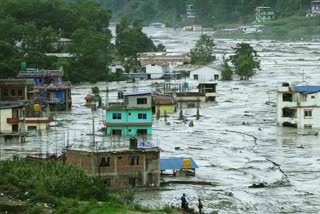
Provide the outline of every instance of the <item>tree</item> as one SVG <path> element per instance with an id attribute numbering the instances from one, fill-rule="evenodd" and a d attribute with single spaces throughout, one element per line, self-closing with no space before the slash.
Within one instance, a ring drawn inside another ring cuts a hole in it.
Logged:
<path id="1" fill-rule="evenodd" d="M 205 65 L 215 60 L 215 56 L 213 54 L 214 49 L 215 45 L 213 38 L 212 38 L 208 35 L 204 34 L 200 36 L 200 38 L 196 43 L 195 47 L 191 50 L 191 63 L 194 64 Z"/>
<path id="2" fill-rule="evenodd" d="M 233 65 L 234 65 L 235 73 L 239 76 L 241 80 L 247 80 L 251 77 L 256 73 L 256 69 L 260 69 L 260 60 L 259 62 L 257 53 L 249 44 L 245 43 L 238 43 L 235 48 L 231 48 L 235 51 L 235 55 L 231 56 L 230 55 L 230 59 Z"/>
<path id="3" fill-rule="evenodd" d="M 232 69 L 228 63 L 229 60 L 224 57 L 223 58 L 223 62 L 221 66 L 222 70 L 221 72 L 222 78 L 220 79 L 225 80 L 232 80 L 232 77 L 233 73 Z"/>

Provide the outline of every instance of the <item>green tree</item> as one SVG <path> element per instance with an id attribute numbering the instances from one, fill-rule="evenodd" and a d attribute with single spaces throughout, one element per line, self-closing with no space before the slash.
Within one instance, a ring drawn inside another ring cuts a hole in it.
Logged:
<path id="1" fill-rule="evenodd" d="M 213 38 L 212 38 L 208 35 L 204 34 L 202 35 L 201 35 L 199 40 L 197 41 L 195 46 L 191 51 L 191 59 L 192 57 L 191 63 L 194 64 L 204 65 L 209 63 L 215 60 L 215 56 L 213 55 L 215 44 Z"/>
<path id="2" fill-rule="evenodd" d="M 256 51 L 249 45 L 251 44 L 243 43 L 238 43 L 235 48 L 231 48 L 235 51 L 235 55 L 230 56 L 230 59 L 233 65 L 234 65 L 235 73 L 239 76 L 241 80 L 247 80 L 255 74 L 257 69 L 260 69 L 260 61 L 258 60 L 258 56 Z"/>
<path id="3" fill-rule="evenodd" d="M 229 60 L 224 57 L 223 58 L 223 62 L 221 66 L 222 69 L 221 74 L 222 78 L 220 79 L 224 80 L 229 81 L 227 80 L 232 80 L 232 77 L 233 73 L 232 69 L 228 63 Z"/>

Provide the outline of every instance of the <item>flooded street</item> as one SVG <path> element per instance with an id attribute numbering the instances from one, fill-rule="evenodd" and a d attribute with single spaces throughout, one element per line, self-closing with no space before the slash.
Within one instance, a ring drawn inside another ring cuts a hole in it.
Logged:
<path id="1" fill-rule="evenodd" d="M 276 99 L 276 90 L 283 82 L 307 84 L 320 84 L 320 43 L 308 42 L 245 41 L 252 45 L 260 57 L 261 63 L 261 70 L 249 81 L 237 81 L 219 82 L 217 88 L 218 94 L 217 103 L 203 104 L 200 110 L 201 120 L 195 120 L 196 109 L 183 110 L 187 120 L 194 120 L 195 127 L 189 127 L 187 123 L 178 120 L 178 112 L 168 118 L 169 125 L 165 125 L 163 117 L 159 121 L 154 118 L 153 129 L 153 140 L 159 142 L 162 157 L 192 157 L 199 165 L 194 178 L 187 178 L 195 184 L 171 184 L 164 186 L 160 191 L 137 193 L 137 201 L 145 206 L 154 207 L 169 205 L 179 206 L 182 193 L 186 193 L 191 207 L 196 207 L 198 197 L 203 198 L 205 214 L 216 211 L 223 213 L 318 213 L 320 209 L 320 145 L 319 136 L 309 135 L 303 135 L 304 131 L 292 128 L 284 128 L 276 126 L 276 108 L 273 103 Z M 106 83 L 101 82 L 97 84 L 87 84 L 75 85 L 72 91 L 73 106 L 71 112 L 56 112 L 56 119 L 62 122 L 62 126 L 53 127 L 46 133 L 28 138 L 26 143 L 21 145 L 1 144 L 1 158 L 7 158 L 17 154 L 42 153 L 60 153 L 66 145 L 72 144 L 76 147 L 86 147 L 91 144 L 92 122 L 91 110 L 84 106 L 84 98 L 93 86 L 97 86 L 102 90 L 106 90 Z M 161 43 L 165 45 L 168 51 L 189 51 L 200 36 L 200 32 L 176 31 L 172 29 L 156 29 L 148 28 L 144 31 L 152 37 L 156 44 Z M 109 83 L 110 95 L 110 100 L 116 99 L 117 89 L 149 88 L 153 81 L 140 81 L 136 83 Z M 223 54 L 230 54 L 234 46 L 243 40 L 230 40 L 216 39 L 216 52 L 219 60 Z M 102 131 L 97 131 L 103 127 L 102 120 L 104 113 L 100 109 L 94 114 L 97 133 L 96 137 L 100 147 L 108 143 Z M 263 183 L 266 188 L 249 188 L 250 185 Z M 195 181 L 206 181 L 207 185 L 197 185 Z M 105 93 L 101 92 L 103 99 L 105 101 Z M 174 148 L 180 146 L 180 151 Z"/>

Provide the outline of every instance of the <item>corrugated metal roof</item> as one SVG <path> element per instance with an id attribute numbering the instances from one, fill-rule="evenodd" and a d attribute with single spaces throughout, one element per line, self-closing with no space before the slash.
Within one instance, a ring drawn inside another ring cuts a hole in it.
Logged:
<path id="1" fill-rule="evenodd" d="M 295 86 L 295 91 L 298 92 L 306 94 L 315 93 L 320 91 L 320 86 Z"/>
<path id="2" fill-rule="evenodd" d="M 151 94 L 153 92 L 150 90 L 139 90 L 141 91 L 136 91 L 126 92 L 125 91 L 124 96 L 128 96 L 139 95 L 147 94 Z"/>
<path id="3" fill-rule="evenodd" d="M 188 158 L 181 157 L 177 158 L 161 158 L 160 161 L 160 170 L 168 170 L 183 169 L 183 160 L 186 159 L 190 159 L 191 161 L 191 167 L 192 169 L 199 168 L 198 166 L 192 158 Z"/>

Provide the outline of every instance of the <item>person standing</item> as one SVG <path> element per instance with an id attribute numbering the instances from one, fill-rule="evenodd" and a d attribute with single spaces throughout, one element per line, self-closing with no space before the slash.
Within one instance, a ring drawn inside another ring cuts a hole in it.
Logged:
<path id="1" fill-rule="evenodd" d="M 203 213 L 202 212 L 203 204 L 200 198 L 198 200 L 198 204 L 199 214 Z"/>
<path id="2" fill-rule="evenodd" d="M 184 192 L 181 198 L 181 209 L 183 210 L 187 210 L 188 208 L 188 204 L 187 200 L 186 195 Z"/>

